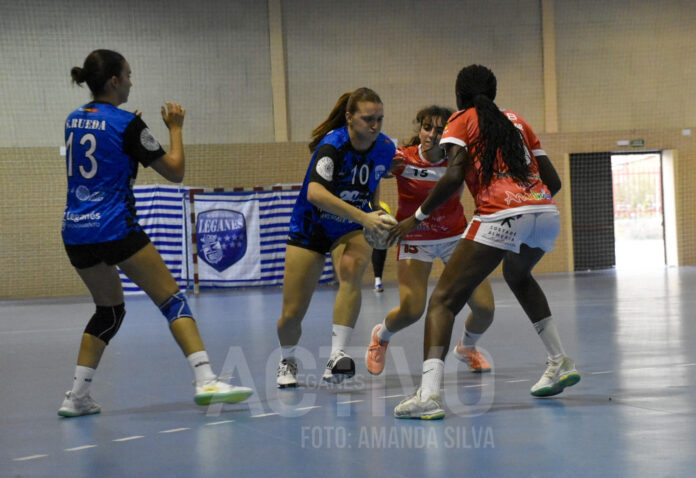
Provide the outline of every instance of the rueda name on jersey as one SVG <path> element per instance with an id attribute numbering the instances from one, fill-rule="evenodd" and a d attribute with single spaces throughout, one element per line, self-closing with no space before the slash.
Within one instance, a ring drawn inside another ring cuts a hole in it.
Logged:
<path id="1" fill-rule="evenodd" d="M 75 128 L 82 129 L 97 130 L 106 131 L 107 124 L 105 120 L 101 120 L 78 118 L 74 118 L 66 120 L 66 128 Z"/>

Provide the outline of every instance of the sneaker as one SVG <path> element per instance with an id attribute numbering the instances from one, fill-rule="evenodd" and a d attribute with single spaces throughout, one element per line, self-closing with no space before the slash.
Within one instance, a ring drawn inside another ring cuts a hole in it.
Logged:
<path id="1" fill-rule="evenodd" d="M 88 393 L 82 397 L 77 397 L 70 391 L 65 393 L 65 398 L 60 408 L 57 412 L 59 416 L 66 417 L 76 417 L 80 416 L 101 413 L 101 406 L 95 402 Z"/>
<path id="2" fill-rule="evenodd" d="M 461 339 L 453 350 L 453 354 L 458 360 L 467 364 L 470 368 L 472 372 L 479 373 L 491 372 L 491 366 L 482 354 L 474 347 L 463 347 Z"/>
<path id="3" fill-rule="evenodd" d="M 341 350 L 337 350 L 331 354 L 326 366 L 322 379 L 327 382 L 335 384 L 341 383 L 344 379 L 353 377 L 355 374 L 355 364 L 352 358 L 347 355 Z"/>
<path id="4" fill-rule="evenodd" d="M 384 292 L 384 290 L 383 285 L 381 281 L 375 281 L 374 286 L 374 290 L 375 292 L 380 293 Z"/>
<path id="5" fill-rule="evenodd" d="M 425 419 L 427 420 L 444 418 L 445 413 L 440 396 L 436 394 L 430 396 L 425 399 L 422 398 L 421 393 L 422 389 L 420 387 L 416 392 L 407 397 L 398 404 L 394 410 L 394 416 L 397 418 L 404 418 Z"/>
<path id="6" fill-rule="evenodd" d="M 377 335 L 382 326 L 381 324 L 377 324 L 372 330 L 371 337 L 371 341 L 367 348 L 365 359 L 366 368 L 370 374 L 377 375 L 381 374 L 384 368 L 386 355 L 386 350 L 389 343 L 388 341 L 381 341 Z"/>
<path id="7" fill-rule="evenodd" d="M 296 361 L 293 359 L 284 359 L 279 362 L 277 373 L 277 384 L 278 388 L 293 388 L 297 386 L 297 378 L 298 367 Z"/>
<path id="8" fill-rule="evenodd" d="M 562 392 L 564 388 L 574 385 L 579 382 L 581 378 L 575 367 L 574 361 L 568 357 L 564 357 L 562 361 L 557 364 L 547 360 L 547 366 L 546 370 L 539 381 L 533 386 L 530 391 L 531 395 L 539 397 L 546 397 L 556 395 Z"/>
<path id="9" fill-rule="evenodd" d="M 236 403 L 244 401 L 253 394 L 253 389 L 246 387 L 236 386 L 223 382 L 218 379 L 214 379 L 201 385 L 195 385 L 195 389 L 194 402 L 198 405 L 207 405 L 217 403 Z"/>

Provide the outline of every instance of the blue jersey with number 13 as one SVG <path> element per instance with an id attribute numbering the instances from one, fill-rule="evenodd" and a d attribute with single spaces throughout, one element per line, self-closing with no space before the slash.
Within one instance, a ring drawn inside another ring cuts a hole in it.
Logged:
<path id="1" fill-rule="evenodd" d="M 106 103 L 91 102 L 71 113 L 66 120 L 65 129 L 66 155 L 68 186 L 66 207 L 63 220 L 62 238 L 66 244 L 90 244 L 122 239 L 132 231 L 139 229 L 135 208 L 135 201 L 132 189 L 137 175 L 138 163 L 148 166 L 151 162 L 165 154 L 160 145 L 152 136 L 143 121 L 136 115 Z"/>

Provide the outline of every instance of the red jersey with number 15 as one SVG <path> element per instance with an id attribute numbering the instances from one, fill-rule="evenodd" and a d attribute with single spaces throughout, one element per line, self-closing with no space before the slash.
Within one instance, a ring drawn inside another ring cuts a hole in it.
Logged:
<path id="1" fill-rule="evenodd" d="M 431 163 L 422 156 L 420 144 L 409 147 L 402 147 L 397 149 L 396 157 L 404 159 L 403 166 L 392 173 L 396 176 L 398 195 L 398 208 L 396 218 L 400 221 L 412 215 L 423 202 L 431 190 L 447 169 L 447 163 L 445 159 L 437 163 Z M 429 217 L 418 225 L 419 226 L 402 239 L 411 243 L 434 243 L 450 239 L 463 233 L 467 224 L 460 199 L 463 191 L 463 186 L 440 207 L 431 213 Z"/>
<path id="2" fill-rule="evenodd" d="M 475 214 L 483 221 L 494 220 L 528 212 L 558 211 L 549 190 L 540 177 L 536 155 L 547 155 L 530 126 L 517 114 L 509 110 L 500 110 L 521 132 L 529 166 L 529 174 L 527 183 L 520 183 L 506 173 L 508 169 L 499 153 L 494 168 L 494 172 L 489 185 L 481 185 L 480 174 L 481 165 L 478 157 L 473 158 L 473 165 L 468 166 L 465 180 L 474 199 L 476 207 Z M 477 139 L 480 134 L 477 110 L 472 107 L 453 114 L 448 121 L 441 138 L 440 145 L 451 143 L 466 147 Z"/>

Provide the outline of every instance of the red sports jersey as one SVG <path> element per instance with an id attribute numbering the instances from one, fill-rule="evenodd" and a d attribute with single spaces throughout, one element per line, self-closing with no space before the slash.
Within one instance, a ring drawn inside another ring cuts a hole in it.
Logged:
<path id="1" fill-rule="evenodd" d="M 431 163 L 421 155 L 420 144 L 405 148 L 397 148 L 396 156 L 404 159 L 403 167 L 392 173 L 396 176 L 398 193 L 398 208 L 396 218 L 402 220 L 412 215 L 427 197 L 429 192 L 446 171 L 447 163 L 445 159 L 435 164 Z M 432 243 L 460 235 L 464 232 L 467 223 L 460 200 L 463 188 L 460 188 L 457 192 L 406 236 L 402 239 L 409 242 Z"/>
<path id="2" fill-rule="evenodd" d="M 528 182 L 523 185 L 510 176 L 500 175 L 508 169 L 499 154 L 494 167 L 495 171 L 488 186 L 480 184 L 480 158 L 474 158 L 474 167 L 468 168 L 465 180 L 476 204 L 475 214 L 483 220 L 494 220 L 527 212 L 557 211 L 557 209 L 548 188 L 540 178 L 536 155 L 546 155 L 532 129 L 520 116 L 509 110 L 501 110 L 505 115 L 522 133 L 525 150 L 528 156 L 529 168 Z M 473 107 L 454 113 L 449 119 L 439 144 L 451 143 L 466 147 L 480 135 L 477 110 Z"/>

